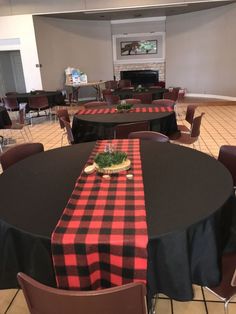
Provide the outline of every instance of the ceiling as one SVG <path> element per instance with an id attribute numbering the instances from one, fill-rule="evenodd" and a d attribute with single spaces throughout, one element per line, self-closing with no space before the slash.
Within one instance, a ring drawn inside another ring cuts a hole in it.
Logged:
<path id="1" fill-rule="evenodd" d="M 182 14 L 187 13 L 214 8 L 230 4 L 236 1 L 210 1 L 210 2 L 186 3 L 177 4 L 179 3 L 171 4 L 165 4 L 157 6 L 135 8 L 121 9 L 95 10 L 75 12 L 56 13 L 50 14 L 43 14 L 43 16 L 58 18 L 78 20 L 115 20 L 126 19 L 143 18 L 164 16 L 168 16 Z"/>

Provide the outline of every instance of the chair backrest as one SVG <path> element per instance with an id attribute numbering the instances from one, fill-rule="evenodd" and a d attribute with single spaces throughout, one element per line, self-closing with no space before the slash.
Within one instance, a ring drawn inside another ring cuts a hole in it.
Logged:
<path id="1" fill-rule="evenodd" d="M 147 121 L 143 121 L 139 122 L 124 124 L 120 124 L 116 125 L 115 130 L 115 138 L 120 139 L 127 139 L 129 135 L 131 132 L 144 131 L 148 131 L 149 129 L 149 122 Z"/>
<path id="2" fill-rule="evenodd" d="M 48 108 L 49 104 L 48 103 L 48 98 L 45 96 L 38 95 L 36 96 L 29 97 L 29 108 L 32 109 L 39 109 Z"/>
<path id="3" fill-rule="evenodd" d="M 107 102 L 101 101 L 93 101 L 91 102 L 85 103 L 84 106 L 86 108 L 93 108 L 106 107 L 108 105 Z"/>
<path id="4" fill-rule="evenodd" d="M 129 80 L 119 80 L 118 87 L 119 85 L 119 88 L 131 87 L 131 81 Z"/>
<path id="5" fill-rule="evenodd" d="M 200 129 L 202 118 L 205 113 L 201 113 L 201 115 L 194 118 L 193 121 L 191 130 L 190 137 L 198 137 L 200 134 Z"/>
<path id="6" fill-rule="evenodd" d="M 118 87 L 118 82 L 114 80 L 109 80 L 111 81 L 106 81 L 105 84 L 105 88 L 108 89 L 117 89 Z"/>
<path id="7" fill-rule="evenodd" d="M 152 131 L 136 131 L 138 132 L 133 132 L 129 133 L 128 138 L 133 139 L 135 138 L 143 140 L 150 140 L 158 142 L 169 142 L 169 137 L 161 133 L 156 132 Z"/>
<path id="8" fill-rule="evenodd" d="M 233 178 L 234 186 L 236 186 L 236 146 L 228 145 L 224 145 L 220 147 L 220 149 L 218 159 L 230 172 Z"/>
<path id="9" fill-rule="evenodd" d="M 220 284 L 217 286 L 211 287 L 207 287 L 207 290 L 208 289 L 218 296 L 222 298 L 225 298 L 225 303 L 229 300 L 234 296 L 236 296 L 236 286 L 234 285 L 235 281 L 236 280 L 234 276 L 236 268 L 236 253 L 234 252 L 232 253 L 225 253 L 222 258 L 222 276 Z"/>
<path id="10" fill-rule="evenodd" d="M 146 302 L 145 301 L 146 289 L 143 283 L 133 283 L 107 289 L 92 291 L 71 291 L 53 288 L 44 285 L 31 278 L 25 274 L 18 272 L 17 277 L 18 281 L 23 291 L 29 310 L 31 314 L 71 314 L 78 313 L 95 314 L 99 313 L 104 314 L 147 314 Z"/>
<path id="11" fill-rule="evenodd" d="M 3 99 L 4 105 L 7 110 L 17 110 L 19 109 L 19 105 L 16 97 L 4 97 Z"/>
<path id="12" fill-rule="evenodd" d="M 106 94 L 104 95 L 105 101 L 106 101 L 108 105 L 114 105 L 119 103 L 120 101 L 120 97 L 118 95 Z"/>
<path id="13" fill-rule="evenodd" d="M 143 105 L 144 104 L 151 104 L 152 102 L 152 93 L 136 93 L 138 94 L 133 94 L 133 98 L 138 99 L 140 99 Z"/>
<path id="14" fill-rule="evenodd" d="M 71 127 L 70 122 L 67 121 L 64 117 L 60 117 L 59 120 L 61 120 L 61 123 L 63 123 L 65 127 L 67 135 L 68 143 L 70 144 L 74 144 L 74 138 Z"/>
<path id="15" fill-rule="evenodd" d="M 187 107 L 185 120 L 188 122 L 189 122 L 190 125 L 192 125 L 194 117 L 195 111 L 197 107 L 197 105 L 188 105 Z"/>
<path id="16" fill-rule="evenodd" d="M 66 121 L 70 123 L 70 119 L 69 114 L 67 109 L 61 109 L 57 110 L 56 114 L 59 120 L 59 123 L 62 130 L 63 128 L 64 130 L 65 126 L 63 122 L 60 118 L 62 118 L 63 117 Z"/>
<path id="17" fill-rule="evenodd" d="M 136 99 L 131 98 L 127 99 L 123 99 L 127 102 L 126 103 L 135 105 L 136 104 L 141 104 L 141 100 L 140 99 Z"/>
<path id="18" fill-rule="evenodd" d="M 171 91 L 164 93 L 163 96 L 164 99 L 170 99 L 176 101 L 177 101 L 180 88 L 178 87 L 176 88 L 172 88 Z"/>
<path id="19" fill-rule="evenodd" d="M 153 105 L 164 106 L 168 107 L 169 106 L 173 108 L 174 108 L 175 104 L 175 101 L 174 101 L 170 99 L 156 99 L 158 100 L 153 100 L 152 103 Z"/>
<path id="20" fill-rule="evenodd" d="M 44 147 L 43 144 L 39 143 L 23 143 L 25 144 L 20 144 L 13 147 L 1 154 L 0 159 L 3 171 L 4 171 L 12 165 L 19 161 L 24 159 L 30 156 L 44 151 Z"/>

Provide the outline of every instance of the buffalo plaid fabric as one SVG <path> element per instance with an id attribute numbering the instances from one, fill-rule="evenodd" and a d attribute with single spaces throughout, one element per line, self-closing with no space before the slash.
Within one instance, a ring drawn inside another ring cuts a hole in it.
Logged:
<path id="1" fill-rule="evenodd" d="M 147 254 L 147 235 L 146 216 L 139 140 L 123 140 L 98 141 L 91 155 L 87 165 L 92 163 L 96 154 L 103 151 L 109 142 L 118 150 L 127 152 L 132 166 L 133 179 L 128 181 L 125 171 L 111 176 L 109 180 L 104 178 L 96 172 L 88 175 L 82 172 L 76 183 L 73 193 L 52 235 L 52 253 L 57 283 L 60 288 L 91 290 L 115 286 L 137 281 L 146 282 Z"/>
<path id="2" fill-rule="evenodd" d="M 172 112 L 173 110 L 173 108 L 169 106 L 165 106 L 167 107 L 139 107 L 133 108 L 129 111 L 135 113 L 140 113 L 165 112 Z M 79 110 L 77 113 L 77 115 L 91 114 L 109 114 L 114 113 L 118 114 L 116 108 L 103 108 L 97 109 L 99 108 L 95 108 L 93 109 L 87 109 Z"/>

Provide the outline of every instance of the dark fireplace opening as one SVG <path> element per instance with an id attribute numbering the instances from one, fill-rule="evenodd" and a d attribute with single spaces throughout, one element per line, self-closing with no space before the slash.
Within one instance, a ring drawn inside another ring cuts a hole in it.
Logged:
<path id="1" fill-rule="evenodd" d="M 120 74 L 120 78 L 130 80 L 132 85 L 136 86 L 141 84 L 142 85 L 154 85 L 159 82 L 159 72 L 155 70 L 132 70 L 130 71 L 121 71 Z"/>

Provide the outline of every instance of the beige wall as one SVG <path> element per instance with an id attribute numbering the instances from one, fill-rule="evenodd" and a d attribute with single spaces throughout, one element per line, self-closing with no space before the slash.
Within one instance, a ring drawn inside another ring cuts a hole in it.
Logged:
<path id="1" fill-rule="evenodd" d="M 176 85 L 184 87 L 191 93 L 203 93 L 221 95 L 236 96 L 236 4 L 223 7 L 189 14 L 168 17 L 166 21 L 166 73 L 167 85 Z"/>
<path id="2" fill-rule="evenodd" d="M 38 54 L 35 39 L 33 20 L 31 15 L 20 15 L 16 16 L 8 16 L 0 17 L 0 51 L 20 50 L 26 87 L 27 91 L 34 89 L 40 89 L 42 88 L 40 72 L 39 68 L 35 67 L 38 62 Z M 9 41 L 17 43 L 13 45 L 9 44 Z"/>
<path id="3" fill-rule="evenodd" d="M 97 9 L 114 8 L 134 6 L 154 5 L 170 3 L 187 2 L 184 0 L 122 0 L 61 0 L 0 0 L 0 15 L 22 14 L 54 12 L 72 11 L 89 10 Z M 197 3 L 200 0 L 196 0 Z"/>
<path id="4" fill-rule="evenodd" d="M 35 31 L 40 63 L 42 64 L 41 72 L 43 85 L 43 89 L 53 89 L 62 88 L 64 84 L 64 69 L 69 66 L 74 67 L 78 67 L 82 71 L 86 73 L 89 81 L 100 80 L 108 80 L 113 78 L 112 52 L 111 33 L 111 29 L 110 22 L 84 21 L 79 21 L 58 19 L 38 17 L 34 17 Z"/>

